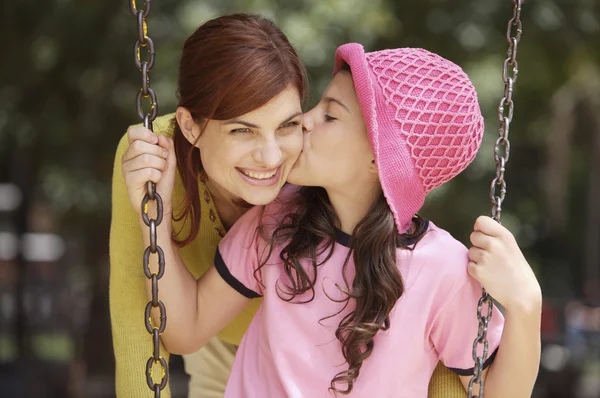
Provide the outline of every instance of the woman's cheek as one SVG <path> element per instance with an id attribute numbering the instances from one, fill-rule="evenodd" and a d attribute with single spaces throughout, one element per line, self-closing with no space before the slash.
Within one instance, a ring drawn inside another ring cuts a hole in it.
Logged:
<path id="1" fill-rule="evenodd" d="M 298 129 L 299 131 L 291 134 L 287 136 L 283 139 L 282 143 L 285 147 L 285 151 L 289 156 L 294 158 L 293 161 L 298 157 L 302 149 L 303 145 L 303 141 L 302 130 Z"/>

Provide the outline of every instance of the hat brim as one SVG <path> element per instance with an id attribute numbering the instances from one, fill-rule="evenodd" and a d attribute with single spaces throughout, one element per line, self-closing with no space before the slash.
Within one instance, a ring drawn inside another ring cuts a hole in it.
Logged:
<path id="1" fill-rule="evenodd" d="M 335 55 L 335 63 L 333 75 L 337 74 L 342 67 L 346 64 L 350 67 L 353 81 L 359 103 L 361 108 L 371 144 L 374 151 L 378 148 L 377 131 L 378 132 L 375 93 L 371 83 L 371 78 L 367 63 L 363 46 L 357 43 L 348 43 L 337 48 Z"/>
<path id="2" fill-rule="evenodd" d="M 410 227 L 412 215 L 405 220 L 399 215 L 394 203 L 391 192 L 387 192 L 386 187 L 388 183 L 385 176 L 380 172 L 385 169 L 385 165 L 381 164 L 382 159 L 376 155 L 380 152 L 379 129 L 377 118 L 376 86 L 375 88 L 376 78 L 370 72 L 363 46 L 357 43 L 349 43 L 341 46 L 336 50 L 335 57 L 335 62 L 333 74 L 335 76 L 346 63 L 350 67 L 353 81 L 356 93 L 363 115 L 364 120 L 378 170 L 384 196 L 393 214 L 397 229 L 400 234 L 405 233 Z"/>

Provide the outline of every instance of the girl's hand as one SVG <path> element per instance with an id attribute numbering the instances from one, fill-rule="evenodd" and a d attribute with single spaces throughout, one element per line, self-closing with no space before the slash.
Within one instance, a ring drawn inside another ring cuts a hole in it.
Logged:
<path id="1" fill-rule="evenodd" d="M 532 310 L 542 305 L 541 288 L 531 268 L 522 253 L 512 233 L 490 217 L 480 216 L 476 221 L 470 239 L 473 245 L 469 250 L 468 273 L 479 282 L 493 298 L 499 302 L 507 311 L 516 310 Z"/>
<path id="2" fill-rule="evenodd" d="M 129 130 L 127 134 L 129 146 L 122 158 L 122 168 L 130 201 L 137 213 L 141 215 L 141 203 L 147 191 L 146 184 L 149 180 L 156 184 L 156 192 L 162 197 L 164 213 L 169 215 L 172 211 L 172 197 L 176 167 L 176 160 L 173 142 L 171 139 L 153 134 L 150 130 L 143 127 L 134 127 Z"/>

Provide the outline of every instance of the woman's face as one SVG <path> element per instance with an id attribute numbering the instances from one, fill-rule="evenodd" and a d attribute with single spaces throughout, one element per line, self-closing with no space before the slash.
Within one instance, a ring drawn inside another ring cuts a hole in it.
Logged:
<path id="1" fill-rule="evenodd" d="M 209 120 L 196 145 L 200 150 L 202 162 L 212 190 L 216 189 L 221 194 L 234 199 L 241 199 L 253 205 L 262 205 L 273 201 L 286 181 L 289 173 L 297 159 L 303 145 L 302 128 L 302 115 L 301 102 L 298 90 L 294 87 L 290 86 L 265 105 L 253 111 L 230 120 Z"/>
<path id="2" fill-rule="evenodd" d="M 333 189 L 346 191 L 349 186 L 361 186 L 373 181 L 376 176 L 376 168 L 372 162 L 373 156 L 360 106 L 355 92 L 351 74 L 343 70 L 336 74 L 325 91 L 319 103 L 311 110 L 304 115 L 304 124 L 305 128 L 303 149 L 294 167 L 288 177 L 288 182 L 298 185 L 307 186 L 320 186 L 329 190 Z"/>

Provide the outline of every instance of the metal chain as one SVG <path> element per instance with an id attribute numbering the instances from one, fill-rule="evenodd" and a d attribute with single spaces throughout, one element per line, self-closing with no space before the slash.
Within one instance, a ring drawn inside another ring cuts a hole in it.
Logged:
<path id="1" fill-rule="evenodd" d="M 521 9 L 523 0 L 513 0 L 513 14 L 508 23 L 506 35 L 508 46 L 507 57 L 503 65 L 502 78 L 505 85 L 504 92 L 498 108 L 498 119 L 500 123 L 499 135 L 494 148 L 494 156 L 496 164 L 496 174 L 490 185 L 490 197 L 492 205 L 491 215 L 494 220 L 500 223 L 501 219 L 502 206 L 506 193 L 505 167 L 510 155 L 509 128 L 513 118 L 514 108 L 514 103 L 512 99 L 514 85 L 517 80 L 518 71 L 517 50 L 522 33 Z M 478 325 L 478 334 L 473 344 L 472 354 L 474 362 L 474 374 L 469 382 L 468 391 L 468 396 L 474 398 L 484 398 L 484 380 L 482 376 L 484 362 L 488 354 L 488 346 L 487 335 L 488 325 L 492 317 L 493 303 L 491 296 L 483 288 L 482 295 L 479 301 L 477 311 Z M 473 385 L 480 385 L 478 394 L 473 394 Z M 479 345 L 483 346 L 481 356 L 477 353 Z M 513 37 L 513 28 L 517 30 Z M 485 315 L 481 315 L 486 307 Z"/>
<path id="2" fill-rule="evenodd" d="M 157 244 L 157 232 L 156 228 L 163 220 L 163 204 L 161 196 L 155 190 L 155 184 L 148 180 L 147 187 L 147 192 L 141 204 L 143 221 L 149 228 L 150 244 L 145 250 L 143 257 L 143 269 L 146 276 L 152 282 L 152 298 L 146 306 L 144 316 L 145 326 L 148 332 L 152 336 L 153 354 L 147 361 L 145 372 L 147 384 L 155 398 L 160 398 L 162 390 L 167 386 L 169 374 L 167 362 L 160 354 L 160 335 L 165 331 L 167 318 L 164 303 L 158 299 L 158 282 L 164 274 L 165 264 L 163 250 Z M 150 85 L 150 72 L 155 62 L 155 53 L 153 41 L 147 34 L 147 28 L 146 19 L 150 12 L 151 6 L 151 0 L 145 0 L 142 8 L 136 8 L 136 0 L 129 0 L 129 7 L 132 14 L 137 20 L 138 37 L 134 47 L 134 64 L 140 71 L 142 75 L 142 83 L 136 99 L 136 110 L 145 127 L 153 131 L 153 123 L 158 113 L 157 97 Z M 156 254 L 158 258 L 158 272 L 151 272 L 149 266 L 150 254 Z M 160 366 L 162 376 L 159 383 L 155 383 L 152 376 L 154 365 Z M 151 312 L 152 308 L 158 308 L 160 323 L 157 327 L 152 324 Z M 156 219 L 150 218 L 148 214 L 148 205 L 150 201 L 156 202 Z M 145 112 L 143 103 L 145 99 L 150 101 L 149 111 Z M 142 61 L 142 49 L 146 51 L 145 57 Z"/>

